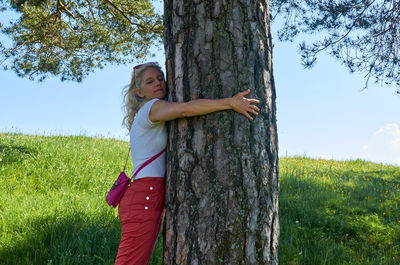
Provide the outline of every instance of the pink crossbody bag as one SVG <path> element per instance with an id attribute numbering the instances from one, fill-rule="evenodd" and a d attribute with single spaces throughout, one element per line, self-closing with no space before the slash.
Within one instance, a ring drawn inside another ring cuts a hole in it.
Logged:
<path id="1" fill-rule="evenodd" d="M 128 155 L 126 159 L 124 168 L 112 186 L 108 193 L 106 197 L 106 201 L 109 205 L 114 207 L 114 208 L 118 205 L 120 201 L 127 189 L 129 185 L 129 184 L 139 172 L 141 170 L 156 159 L 164 152 L 166 151 L 166 147 L 163 150 L 142 164 L 135 172 L 131 178 L 128 177 L 125 172 L 130 150 L 129 149 Z"/>

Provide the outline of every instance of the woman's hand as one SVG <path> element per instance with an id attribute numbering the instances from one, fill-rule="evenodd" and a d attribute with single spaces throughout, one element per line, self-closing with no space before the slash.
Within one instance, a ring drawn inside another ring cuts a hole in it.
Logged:
<path id="1" fill-rule="evenodd" d="M 260 101 L 256 99 L 251 99 L 245 98 L 246 95 L 250 93 L 250 89 L 247 90 L 242 92 L 240 92 L 233 97 L 231 99 L 231 105 L 233 110 L 246 116 L 248 119 L 253 120 L 253 116 L 252 118 L 249 113 L 256 115 L 258 115 L 259 108 L 252 104 L 258 104 Z"/>

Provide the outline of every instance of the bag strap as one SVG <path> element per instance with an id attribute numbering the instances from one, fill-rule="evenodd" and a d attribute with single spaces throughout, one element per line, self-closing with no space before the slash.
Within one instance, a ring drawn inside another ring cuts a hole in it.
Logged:
<path id="1" fill-rule="evenodd" d="M 164 149 L 154 156 L 152 157 L 141 165 L 137 170 L 132 177 L 132 180 L 139 172 L 139 171 L 152 162 L 156 159 L 163 153 L 166 151 L 167 147 L 164 148 Z"/>
<path id="2" fill-rule="evenodd" d="M 125 164 L 123 170 L 124 172 L 125 170 L 127 165 L 128 157 L 129 159 L 130 150 L 130 146 L 129 149 L 126 159 Z"/>

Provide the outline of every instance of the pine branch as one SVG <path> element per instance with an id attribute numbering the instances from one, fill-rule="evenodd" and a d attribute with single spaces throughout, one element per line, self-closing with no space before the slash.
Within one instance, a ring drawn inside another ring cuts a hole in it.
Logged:
<path id="1" fill-rule="evenodd" d="M 109 0 L 103 0 L 108 3 L 120 13 L 130 24 L 143 28 L 142 25 L 135 23 L 132 21 L 130 19 L 125 13 L 124 11 L 123 11 L 111 1 Z"/>

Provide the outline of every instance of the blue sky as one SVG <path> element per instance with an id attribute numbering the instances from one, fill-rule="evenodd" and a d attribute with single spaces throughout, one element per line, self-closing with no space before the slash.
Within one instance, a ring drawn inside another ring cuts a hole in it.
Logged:
<path id="1" fill-rule="evenodd" d="M 380 86 L 370 82 L 368 89 L 362 91 L 365 81 L 361 73 L 350 74 L 346 68 L 327 55 L 321 54 L 315 67 L 309 71 L 302 68 L 297 50 L 300 38 L 293 43 L 279 42 L 276 36 L 276 25 L 272 24 L 274 48 L 273 55 L 274 72 L 277 94 L 277 119 L 279 150 L 280 156 L 305 155 L 310 157 L 343 160 L 359 158 L 377 162 L 400 165 L 400 96 L 396 94 L 396 87 Z M 110 137 L 128 140 L 125 129 L 121 126 L 122 114 L 121 104 L 122 100 L 121 89 L 130 82 L 132 65 L 107 67 L 92 74 L 81 83 L 63 82 L 56 78 L 51 78 L 41 83 L 34 82 L 17 77 L 13 72 L 0 71 L 0 132 L 20 132 L 29 134 L 56 135 L 81 135 Z M 149 59 L 164 65 L 164 52 L 159 50 L 156 57 Z"/>

